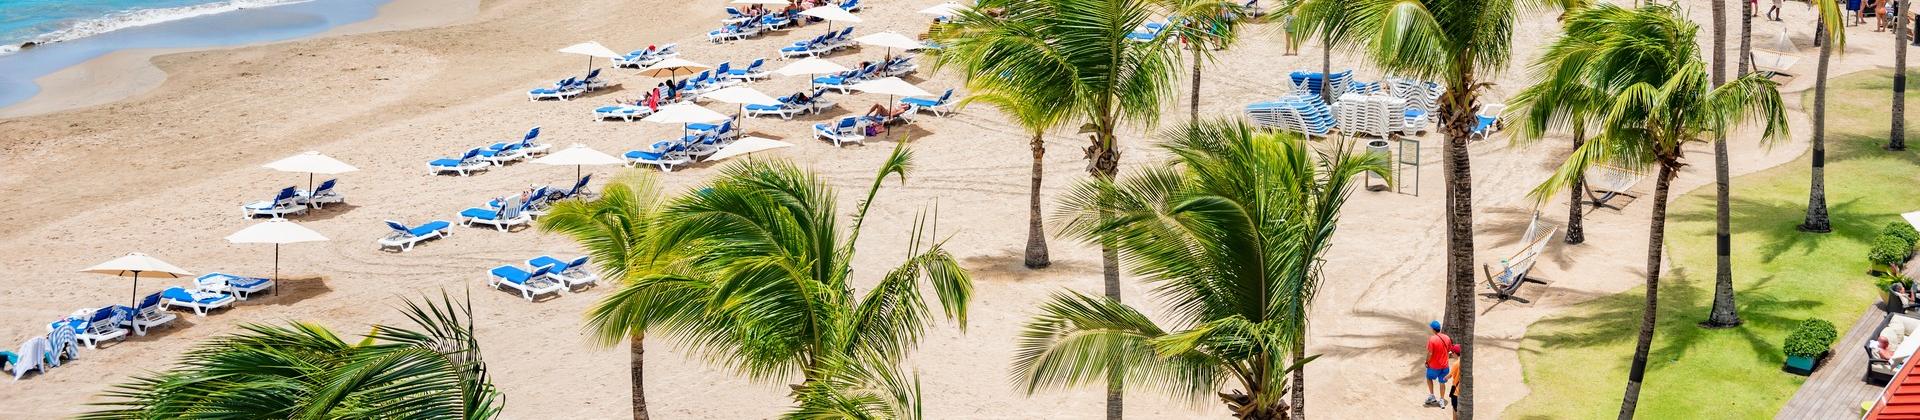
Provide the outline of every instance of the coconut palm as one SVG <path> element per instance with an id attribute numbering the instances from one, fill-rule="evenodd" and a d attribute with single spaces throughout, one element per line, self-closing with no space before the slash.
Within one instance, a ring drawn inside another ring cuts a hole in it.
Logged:
<path id="1" fill-rule="evenodd" d="M 1023 261 L 1026 267 L 1033 269 L 1043 268 L 1051 265 L 1043 220 L 1041 191 L 1044 174 L 1045 132 L 1060 125 L 1069 115 L 1063 103 L 1066 99 L 1041 92 L 1028 93 L 1019 91 L 1023 86 L 1003 82 L 1006 79 L 993 77 L 969 78 L 967 86 L 973 93 L 960 102 L 962 107 L 975 102 L 986 103 L 992 105 L 1011 117 L 1019 125 L 1031 133 L 1029 147 L 1032 158 L 1029 195 L 1029 227 Z"/>
<path id="2" fill-rule="evenodd" d="M 1557 40 L 1552 49 L 1584 50 L 1589 53 L 1559 56 L 1555 67 L 1571 70 L 1540 82 L 1581 86 L 1544 88 L 1553 91 L 1589 89 L 1607 93 L 1610 99 L 1596 134 L 1567 160 L 1551 178 L 1532 193 L 1542 200 L 1563 188 L 1594 164 L 1613 164 L 1635 169 L 1652 167 L 1657 170 L 1647 254 L 1645 306 L 1619 418 L 1632 418 L 1643 382 L 1656 319 L 1665 222 L 1671 183 L 1684 158 L 1684 147 L 1747 122 L 1757 121 L 1764 127 L 1763 138 L 1776 139 L 1785 135 L 1785 112 L 1775 83 L 1759 75 L 1747 75 L 1716 88 L 1694 43 L 1698 28 L 1671 6 L 1650 4 L 1635 11 L 1605 4 L 1572 13 L 1566 31 L 1569 35 Z"/>
<path id="3" fill-rule="evenodd" d="M 1806 218 L 1799 228 L 1807 232 L 1824 233 L 1832 231 L 1825 196 L 1824 167 L 1825 163 L 1825 121 L 1827 80 L 1830 57 L 1834 48 L 1844 48 L 1845 42 L 1844 23 L 1837 3 L 1828 1 L 1811 1 L 1819 18 L 1815 32 L 1815 41 L 1821 47 L 1817 67 L 1814 107 L 1812 119 L 1813 124 L 1810 180 L 1811 184 Z"/>
<path id="4" fill-rule="evenodd" d="M 1173 37 L 1183 41 L 1190 51 L 1191 67 L 1190 96 L 1190 121 L 1198 121 L 1202 79 L 1202 62 L 1214 60 L 1212 51 L 1228 48 L 1237 40 L 1238 31 L 1244 8 L 1232 0 L 1161 0 L 1159 6 L 1169 18 L 1169 24 L 1164 30 L 1172 33 Z"/>
<path id="5" fill-rule="evenodd" d="M 1111 243 L 1123 252 L 1130 267 L 1152 284 L 1173 318 L 1162 325 L 1114 299 L 1071 292 L 1057 293 L 1023 329 L 1014 361 L 1015 377 L 1028 393 L 1048 388 L 1096 383 L 1113 376 L 1125 376 L 1129 385 L 1197 401 L 1220 397 L 1237 417 L 1248 419 L 1289 419 L 1288 374 L 1312 359 L 1298 356 L 1306 336 L 1308 310 L 1322 277 L 1319 267 L 1354 179 L 1363 172 L 1386 173 L 1385 158 L 1345 152 L 1314 153 L 1306 142 L 1287 134 L 1258 134 L 1243 121 L 1198 121 L 1168 132 L 1163 147 L 1177 157 L 1172 162 L 1115 180 L 1093 179 L 1076 186 L 1064 199 L 1059 215 L 1063 232 L 1091 243 Z"/>
<path id="6" fill-rule="evenodd" d="M 1171 47 L 1175 31 L 1162 31 L 1158 36 L 1140 41 L 1130 40 L 1127 35 L 1151 20 L 1158 0 L 985 0 L 966 10 L 959 11 L 948 25 L 932 34 L 943 47 L 935 57 L 936 67 L 956 66 L 969 82 L 985 78 L 1007 85 L 1011 91 L 1060 99 L 1058 106 L 1068 117 L 1062 124 L 1076 123 L 1092 142 L 1085 150 L 1088 172 L 1096 178 L 1110 179 L 1117 175 L 1120 157 L 1118 133 L 1123 122 L 1150 126 L 1158 121 L 1161 102 L 1171 97 L 1178 66 L 1176 51 Z M 1105 296 L 1119 299 L 1118 257 L 1112 246 L 1101 246 Z M 1112 378 L 1107 398 L 1107 418 L 1120 418 L 1122 405 L 1119 383 L 1125 378 Z"/>
<path id="7" fill-rule="evenodd" d="M 1731 265 L 1730 190 L 1729 157 L 1726 144 L 1726 133 L 1715 131 L 1713 140 L 1714 168 L 1716 183 L 1716 244 L 1715 296 L 1708 319 L 1702 326 L 1713 328 L 1737 327 L 1741 322 L 1735 308 Z M 1718 86 L 1726 82 L 1726 7 L 1724 1 L 1711 1 L 1712 33 L 1711 84 Z"/>
<path id="8" fill-rule="evenodd" d="M 615 341 L 643 330 L 759 381 L 801 380 L 793 386 L 796 407 L 789 415 L 826 412 L 857 412 L 869 418 L 893 418 L 899 413 L 914 413 L 918 408 L 890 404 L 914 399 L 871 398 L 873 389 L 889 389 L 894 364 L 910 352 L 933 319 L 921 283 L 929 284 L 945 316 L 964 326 L 971 287 L 971 279 L 939 242 L 925 243 L 918 228 L 906 260 L 878 275 L 878 282 L 865 292 L 857 292 L 852 283 L 854 254 L 864 218 L 887 175 L 905 179 L 912 158 L 902 143 L 882 166 L 846 229 L 840 228 L 834 191 L 811 173 L 783 160 L 748 160 L 723 166 L 715 179 L 662 205 L 658 216 L 649 221 L 648 238 L 621 286 L 588 311 L 588 328 L 603 341 Z M 917 385 L 886 393 L 917 394 Z M 829 407 L 818 404 L 861 403 Z"/>
<path id="9" fill-rule="evenodd" d="M 538 223 L 540 229 L 547 232 L 557 232 L 577 242 L 591 258 L 601 277 L 617 283 L 625 283 L 639 275 L 655 270 L 653 266 L 666 260 L 650 254 L 654 247 L 650 242 L 655 236 L 664 200 L 657 180 L 648 172 L 632 172 L 618 177 L 604 186 L 597 200 L 567 200 L 556 203 Z M 646 330 L 638 328 L 623 330 L 603 328 L 596 330 L 599 344 L 611 346 L 626 342 L 629 350 L 630 407 L 634 420 L 645 420 L 649 418 L 644 386 L 645 342 Z M 636 312 L 632 316 L 648 316 L 648 312 Z M 628 321 L 630 326 L 645 324 L 639 321 Z"/>
<path id="10" fill-rule="evenodd" d="M 1324 102 L 1333 103 L 1331 77 L 1324 77 L 1331 74 L 1331 53 L 1337 41 L 1347 36 L 1341 31 L 1348 30 L 1346 13 L 1354 8 L 1348 2 L 1341 0 L 1298 0 L 1289 3 L 1282 7 L 1282 12 L 1273 16 L 1274 19 L 1283 19 L 1292 16 L 1291 24 L 1284 28 L 1294 42 L 1318 36 L 1322 42 L 1321 79 L 1320 94 Z"/>
<path id="11" fill-rule="evenodd" d="M 443 295 L 440 302 L 423 305 L 408 301 L 404 309 L 413 326 L 376 325 L 360 342 L 349 342 L 322 325 L 296 321 L 284 326 L 249 324 L 240 326 L 241 332 L 214 338 L 188 351 L 173 369 L 136 378 L 105 393 L 112 401 L 98 404 L 111 408 L 80 415 L 85 419 L 232 418 L 369 418 L 486 419 L 498 416 L 505 402 L 490 382 L 477 340 L 472 336 L 471 307 Z"/>
<path id="12" fill-rule="evenodd" d="M 1344 44 L 1366 53 L 1378 69 L 1405 77 L 1435 80 L 1445 87 L 1436 114 L 1444 141 L 1442 157 L 1446 199 L 1447 253 L 1446 331 L 1463 348 L 1459 386 L 1461 418 L 1471 418 L 1473 390 L 1475 286 L 1471 172 L 1467 146 L 1472 128 L 1477 125 L 1477 101 L 1485 86 L 1482 76 L 1503 70 L 1511 61 L 1511 43 L 1520 9 L 1531 4 L 1563 9 L 1582 0 L 1359 0 L 1334 2 L 1335 6 L 1301 16 L 1311 24 L 1329 26 L 1322 29 L 1336 46 Z"/>

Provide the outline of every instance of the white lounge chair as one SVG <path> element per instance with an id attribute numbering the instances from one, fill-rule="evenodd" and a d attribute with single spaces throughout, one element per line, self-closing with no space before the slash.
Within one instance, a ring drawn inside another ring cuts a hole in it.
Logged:
<path id="1" fill-rule="evenodd" d="M 123 326 L 130 327 L 136 335 L 144 336 L 149 329 L 166 325 L 178 318 L 174 314 L 160 310 L 161 293 L 153 293 L 141 300 L 140 307 L 135 309 L 132 317 L 122 322 Z"/>
<path id="2" fill-rule="evenodd" d="M 489 271 L 489 286 L 496 288 L 503 286 L 520 291 L 524 298 L 530 302 L 534 301 L 535 296 L 546 294 L 557 294 L 567 287 L 560 282 L 548 277 L 549 267 L 540 267 L 530 272 L 513 265 L 503 265 Z"/>
<path id="3" fill-rule="evenodd" d="M 765 58 L 758 58 L 751 62 L 748 66 L 741 68 L 730 69 L 722 75 L 723 77 L 737 80 L 748 81 L 769 78 L 771 74 L 764 69 L 765 62 Z"/>
<path id="4" fill-rule="evenodd" d="M 658 167 L 664 172 L 671 172 L 674 166 L 688 163 L 692 161 L 684 145 L 676 141 L 668 140 L 654 143 L 646 149 L 629 151 L 623 156 L 627 161 L 628 166 L 645 165 L 653 165 Z"/>
<path id="5" fill-rule="evenodd" d="M 502 232 L 509 231 L 513 226 L 526 225 L 531 222 L 531 215 L 524 213 L 529 202 L 515 202 L 515 200 L 509 200 L 500 204 L 498 208 L 470 208 L 460 212 L 463 226 L 486 225 L 491 226 Z"/>
<path id="6" fill-rule="evenodd" d="M 544 255 L 527 261 L 529 267 L 543 267 L 548 268 L 548 276 L 563 283 L 569 291 L 578 286 L 582 285 L 595 284 L 599 278 L 587 265 L 589 257 L 583 256 L 567 261 L 548 256 Z"/>
<path id="7" fill-rule="evenodd" d="M 252 218 L 258 216 L 267 216 L 277 218 L 283 217 L 288 214 L 302 213 L 307 209 L 306 205 L 299 202 L 296 187 L 285 187 L 273 199 L 251 203 L 242 206 L 243 217 Z"/>
<path id="8" fill-rule="evenodd" d="M 538 101 L 544 99 L 558 99 L 564 101 L 587 91 L 586 85 L 580 83 L 577 78 L 568 78 L 555 83 L 552 87 L 531 89 L 528 93 L 530 101 Z"/>
<path id="9" fill-rule="evenodd" d="M 320 184 L 311 192 L 303 190 L 296 190 L 296 201 L 300 204 L 307 205 L 317 209 L 322 207 L 325 204 L 331 204 L 344 203 L 344 196 L 337 191 L 337 179 L 328 179 Z"/>
<path id="10" fill-rule="evenodd" d="M 200 292 L 221 293 L 231 295 L 240 300 L 247 300 L 251 294 L 269 289 L 275 286 L 273 280 L 265 278 L 240 276 L 215 272 L 211 272 L 200 276 L 193 281 L 196 287 Z"/>
<path id="11" fill-rule="evenodd" d="M 951 111 L 953 100 L 952 102 L 953 89 L 947 89 L 939 98 L 931 99 L 910 97 L 899 99 L 900 103 L 911 105 L 914 111 L 919 111 L 924 110 L 932 113 L 937 116 L 944 116 Z"/>
<path id="12" fill-rule="evenodd" d="M 451 234 L 450 227 L 451 223 L 443 220 L 436 220 L 428 222 L 417 227 L 410 227 L 394 220 L 387 220 L 383 222 L 393 230 L 389 235 L 376 241 L 381 249 L 395 248 L 400 252 L 410 251 L 415 244 L 449 235 Z"/>
<path id="13" fill-rule="evenodd" d="M 597 108 L 594 111 L 594 119 L 597 121 L 604 121 L 610 119 L 621 119 L 630 122 L 637 118 L 643 118 L 652 114 L 655 110 L 650 107 L 639 105 L 610 105 Z"/>
<path id="14" fill-rule="evenodd" d="M 62 329 L 68 329 L 73 331 L 77 340 L 90 348 L 96 348 L 101 341 L 117 339 L 124 340 L 129 331 L 120 327 L 124 317 L 116 307 L 109 306 L 75 314 L 75 315 L 48 325 L 48 332 L 56 332 Z"/>
<path id="15" fill-rule="evenodd" d="M 170 309 L 178 307 L 190 308 L 199 316 L 205 317 L 210 310 L 228 307 L 237 300 L 234 297 L 217 293 L 194 292 L 180 287 L 173 287 L 162 291 L 160 304 L 163 309 Z"/>
<path id="16" fill-rule="evenodd" d="M 471 172 L 485 170 L 493 164 L 480 158 L 483 148 L 475 148 L 469 150 L 459 158 L 443 158 L 434 160 L 429 163 L 430 174 L 456 173 L 462 176 L 468 176 Z"/>
<path id="17" fill-rule="evenodd" d="M 845 117 L 833 123 L 817 123 L 813 125 L 815 136 L 830 141 L 837 147 L 849 143 L 864 144 L 866 119 L 858 117 Z"/>

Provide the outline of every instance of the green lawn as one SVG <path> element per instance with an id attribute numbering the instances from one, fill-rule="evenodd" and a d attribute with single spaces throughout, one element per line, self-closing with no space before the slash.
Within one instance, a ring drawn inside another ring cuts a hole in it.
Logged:
<path id="1" fill-rule="evenodd" d="M 1672 264 L 1661 284 L 1660 320 L 1637 415 L 1642 418 L 1771 418 L 1805 379 L 1782 371 L 1781 343 L 1792 327 L 1805 318 L 1827 319 L 1843 330 L 1853 323 L 1868 303 L 1879 299 L 1865 257 L 1867 242 L 1900 213 L 1920 209 L 1920 168 L 1914 155 L 1920 143 L 1901 153 L 1884 152 L 1892 71 L 1878 71 L 1833 79 L 1830 93 L 1827 182 L 1835 233 L 1821 235 L 1798 232 L 1794 227 L 1803 220 L 1807 196 L 1810 154 L 1778 167 L 1735 178 L 1732 202 L 1737 299 L 1744 327 L 1721 330 L 1699 329 L 1711 304 L 1713 284 L 1713 187 L 1709 185 L 1678 197 L 1668 227 L 1668 249 Z M 1618 413 L 1644 298 L 1644 289 L 1638 288 L 1575 306 L 1563 314 L 1530 325 L 1519 356 L 1531 394 L 1507 410 L 1507 418 L 1611 418 Z M 1845 351 L 1859 343 L 1839 343 L 1835 345 Z M 1920 124 L 1909 114 L 1909 128 Z M 1920 98 L 1913 98 L 1910 107 L 1920 107 Z M 1810 90 L 1802 102 L 1812 106 Z M 1909 80 L 1909 92 L 1920 88 Z M 1711 160 L 1690 163 L 1711 166 Z"/>

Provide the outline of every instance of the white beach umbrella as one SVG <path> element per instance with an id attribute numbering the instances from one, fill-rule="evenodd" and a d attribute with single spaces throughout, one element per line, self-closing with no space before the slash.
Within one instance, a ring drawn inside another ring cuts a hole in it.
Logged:
<path id="1" fill-rule="evenodd" d="M 827 60 L 816 58 L 807 58 L 789 64 L 777 69 L 775 73 L 787 76 L 809 76 L 813 75 L 838 73 L 850 71 L 847 67 Z M 808 84 L 810 91 L 813 86 L 812 77 L 808 77 Z"/>
<path id="2" fill-rule="evenodd" d="M 589 56 L 589 62 L 588 71 L 591 72 L 593 67 L 592 62 L 594 57 L 614 59 L 623 56 L 614 51 L 595 41 L 587 42 L 576 44 L 557 50 L 562 53 L 579 54 Z"/>
<path id="3" fill-rule="evenodd" d="M 894 32 L 880 32 L 857 37 L 854 41 L 866 45 L 878 46 L 886 48 L 885 58 L 891 59 L 891 50 L 897 48 L 908 51 L 927 47 L 922 42 Z"/>
<path id="4" fill-rule="evenodd" d="M 888 77 L 855 84 L 851 86 L 852 89 L 868 93 L 888 94 L 888 100 L 881 106 L 891 112 L 895 96 L 929 96 L 933 94 L 895 77 Z M 891 138 L 891 130 L 887 136 Z"/>
<path id="5" fill-rule="evenodd" d="M 129 308 L 138 308 L 138 281 L 143 274 L 153 277 L 175 278 L 192 276 L 192 274 L 178 267 L 142 253 L 130 253 L 124 256 L 107 261 L 82 270 L 85 273 L 102 274 L 120 277 L 131 277 L 133 281 L 133 296 L 130 303 Z"/>
<path id="6" fill-rule="evenodd" d="M 842 8 L 835 6 L 819 6 L 807 9 L 799 13 L 801 15 L 815 17 L 822 19 L 828 22 L 828 33 L 832 32 L 834 22 L 840 22 L 855 23 L 862 22 L 861 18 Z"/>
<path id="7" fill-rule="evenodd" d="M 286 244 L 326 241 L 330 239 L 321 234 L 291 221 L 277 218 L 253 225 L 229 235 L 225 239 L 231 243 L 240 244 L 274 244 L 274 267 L 272 279 L 275 283 L 275 295 L 279 295 L 278 277 L 280 246 Z"/>
<path id="8" fill-rule="evenodd" d="M 732 86 L 702 95 L 702 97 L 729 103 L 737 104 L 736 115 L 743 114 L 743 108 L 745 104 L 768 105 L 779 105 L 779 100 L 749 87 L 743 86 Z M 736 129 L 744 131 L 744 118 L 741 124 Z"/>
<path id="9" fill-rule="evenodd" d="M 943 3 L 918 11 L 917 13 L 939 16 L 951 16 L 955 14 L 959 11 L 968 9 L 968 7 L 955 3 Z"/>
<path id="10" fill-rule="evenodd" d="M 756 152 L 793 146 L 793 143 L 758 137 L 745 137 L 721 148 L 706 159 L 710 161 L 716 161 L 732 157 L 750 154 Z"/>
<path id="11" fill-rule="evenodd" d="M 262 165 L 266 168 L 284 172 L 306 173 L 310 174 L 308 193 L 313 193 L 314 174 L 327 174 L 331 175 L 356 171 L 358 168 L 322 154 L 317 151 L 309 151 Z"/>
<path id="12" fill-rule="evenodd" d="M 667 78 L 671 79 L 680 76 L 692 75 L 704 70 L 711 69 L 710 66 L 675 57 L 662 60 L 641 70 L 640 75 L 651 77 Z"/>
<path id="13" fill-rule="evenodd" d="M 625 163 L 619 158 L 591 148 L 583 144 L 574 144 L 567 148 L 547 155 L 532 161 L 534 163 L 559 166 L 568 165 L 576 166 L 576 183 L 582 176 L 581 167 L 589 165 L 597 166 L 602 165 L 616 165 Z"/>
<path id="14" fill-rule="evenodd" d="M 730 117 L 697 105 L 686 103 L 679 103 L 662 107 L 641 121 L 665 124 L 679 123 L 683 125 L 682 136 L 687 129 L 686 125 L 692 123 L 706 123 L 730 119 Z"/>

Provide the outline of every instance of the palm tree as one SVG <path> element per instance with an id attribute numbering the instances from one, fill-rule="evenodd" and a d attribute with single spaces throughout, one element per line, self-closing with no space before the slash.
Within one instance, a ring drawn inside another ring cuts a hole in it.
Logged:
<path id="1" fill-rule="evenodd" d="M 1723 328 L 1736 326 L 1741 323 L 1735 307 L 1731 264 L 1730 191 L 1729 159 L 1725 133 L 1715 131 L 1713 141 L 1715 178 L 1716 182 L 1716 261 L 1714 298 L 1708 319 L 1702 326 L 1712 328 Z M 1712 52 L 1711 83 L 1716 87 L 1726 82 L 1726 32 L 1725 1 L 1715 0 L 1711 2 L 1712 26 Z"/>
<path id="2" fill-rule="evenodd" d="M 1439 100 L 1438 123 L 1445 140 L 1442 159 L 1446 193 L 1447 255 L 1446 331 L 1463 348 L 1459 386 L 1461 418 L 1472 418 L 1475 287 L 1471 176 L 1467 146 L 1471 129 L 1477 125 L 1477 102 L 1484 85 L 1480 75 L 1504 70 L 1511 59 L 1511 43 L 1519 11 L 1524 5 L 1539 4 L 1562 8 L 1581 0 L 1489 0 L 1466 2 L 1455 0 L 1364 0 L 1343 1 L 1302 18 L 1325 28 L 1335 44 L 1347 44 L 1366 52 L 1378 68 L 1401 76 L 1439 81 L 1446 89 Z"/>
<path id="3" fill-rule="evenodd" d="M 1612 96 L 1596 135 L 1570 157 L 1551 178 L 1532 193 L 1543 200 L 1562 188 L 1592 165 L 1606 163 L 1635 168 L 1656 167 L 1657 171 L 1647 254 L 1645 306 L 1619 418 L 1632 418 L 1644 377 L 1656 320 L 1665 221 L 1671 183 L 1684 158 L 1685 145 L 1702 141 L 1704 135 L 1722 133 L 1743 122 L 1760 121 L 1764 127 L 1763 137 L 1773 139 L 1785 136 L 1785 112 L 1775 83 L 1759 75 L 1747 75 L 1716 88 L 1694 43 L 1698 29 L 1672 6 L 1652 4 L 1634 11 L 1604 4 L 1573 13 L 1565 32 L 1572 35 L 1557 40 L 1553 49 L 1585 50 L 1589 53 L 1563 56 L 1557 67 L 1572 70 L 1540 82 L 1580 86 L 1544 88 L 1555 91 L 1592 89 Z"/>
<path id="4" fill-rule="evenodd" d="M 1059 125 L 1067 116 L 1064 108 L 1060 106 L 1061 98 L 1027 94 L 1015 91 L 1020 86 L 1010 86 L 999 83 L 997 78 L 978 78 L 969 80 L 968 87 L 974 93 L 962 102 L 962 106 L 972 102 L 983 102 L 991 104 L 1013 118 L 1016 123 L 1032 132 L 1029 145 L 1032 158 L 1029 195 L 1029 227 L 1024 256 L 1024 265 L 1031 269 L 1045 268 L 1051 264 L 1047 245 L 1045 228 L 1043 223 L 1041 191 L 1044 174 L 1045 137 L 1046 131 Z"/>
<path id="5" fill-rule="evenodd" d="M 1906 74 L 1906 52 L 1908 44 L 1908 38 L 1906 22 L 1907 15 L 1910 11 L 1906 0 L 1891 0 L 1898 11 L 1895 15 L 1892 22 L 1895 27 L 1893 31 L 1894 38 L 1896 71 L 1893 77 L 1892 123 L 1887 149 L 1893 151 L 1901 151 L 1906 149 L 1904 137 L 1904 117 Z"/>
<path id="6" fill-rule="evenodd" d="M 654 247 L 650 242 L 657 234 L 658 221 L 664 202 L 658 181 L 647 172 L 632 172 L 618 177 L 603 188 L 597 200 L 569 200 L 556 203 L 537 224 L 542 231 L 560 233 L 577 242 L 590 256 L 602 278 L 623 283 L 629 282 L 639 275 L 655 270 L 653 266 L 664 261 L 648 254 Z M 616 330 L 598 329 L 600 344 L 611 346 L 624 341 L 628 344 L 631 412 L 635 420 L 650 419 L 644 391 L 645 329 Z M 653 314 L 642 311 L 632 316 L 649 316 Z M 629 321 L 634 325 L 644 325 L 639 321 Z"/>
<path id="7" fill-rule="evenodd" d="M 1071 117 L 1062 124 L 1076 122 L 1092 143 L 1085 149 L 1089 173 L 1096 178 L 1111 179 L 1117 175 L 1120 156 L 1117 133 L 1123 122 L 1150 125 L 1158 121 L 1161 102 L 1172 95 L 1173 78 L 1178 71 L 1177 53 L 1170 45 L 1174 31 L 1162 31 L 1158 36 L 1142 41 L 1129 40 L 1128 35 L 1151 19 L 1157 0 L 986 0 L 957 13 L 950 24 L 933 35 L 944 48 L 936 57 L 936 65 L 959 66 L 964 77 L 971 81 L 988 77 L 1011 87 L 1009 91 L 1060 99 L 1059 108 Z M 1111 245 L 1101 245 L 1105 297 L 1119 300 L 1118 255 Z M 1106 417 L 1117 420 L 1123 411 L 1120 384 L 1125 378 L 1110 378 Z"/>
<path id="8" fill-rule="evenodd" d="M 792 385 L 796 405 L 790 417 L 826 412 L 858 413 L 872 419 L 918 412 L 917 399 L 873 398 L 876 389 L 890 395 L 918 395 L 917 382 L 894 381 L 893 366 L 910 352 L 934 317 L 922 292 L 922 281 L 931 286 L 945 316 L 964 327 L 971 288 L 971 279 L 939 242 L 922 243 L 923 229 L 917 228 L 906 260 L 881 274 L 876 285 L 858 294 L 850 282 L 855 248 L 866 215 L 887 175 L 905 179 L 912 157 L 903 142 L 883 164 L 845 231 L 840 229 L 834 191 L 811 173 L 783 160 L 749 160 L 724 166 L 715 179 L 664 204 L 652 220 L 630 220 L 647 226 L 648 237 L 620 287 L 588 311 L 588 328 L 602 341 L 612 342 L 638 331 L 662 335 L 673 343 L 758 381 L 774 381 L 798 377 L 802 382 Z M 823 406 L 864 400 L 873 404 Z"/>
<path id="9" fill-rule="evenodd" d="M 1169 24 L 1165 30 L 1171 32 L 1174 37 L 1185 42 L 1191 52 L 1190 121 L 1199 121 L 1199 104 L 1201 96 L 1202 62 L 1214 60 L 1211 51 L 1227 48 L 1236 41 L 1240 17 L 1244 10 L 1239 4 L 1231 0 L 1161 0 L 1160 6 L 1169 17 Z"/>
<path id="10" fill-rule="evenodd" d="M 166 371 L 138 377 L 105 393 L 112 401 L 97 404 L 111 408 L 80 415 L 81 419 L 235 418 L 370 418 L 487 419 L 497 417 L 504 405 L 503 396 L 491 385 L 477 340 L 472 335 L 472 309 L 464 302 L 457 302 L 443 294 L 440 302 L 421 305 L 408 300 L 405 311 L 413 327 L 378 325 L 359 342 L 349 342 L 322 325 L 294 321 L 285 326 L 242 325 L 239 333 L 216 337 L 187 352 L 178 366 Z"/>
<path id="11" fill-rule="evenodd" d="M 1836 3 L 1828 1 L 1811 1 L 1819 17 L 1814 38 L 1820 49 L 1816 77 L 1815 99 L 1812 120 L 1813 124 L 1811 162 L 1811 184 L 1806 219 L 1798 228 L 1805 232 L 1824 233 L 1832 231 L 1825 196 L 1824 168 L 1825 160 L 1825 112 L 1827 81 L 1830 57 L 1834 48 L 1845 48 L 1844 23 Z"/>
<path id="12" fill-rule="evenodd" d="M 1322 100 L 1330 104 L 1334 102 L 1331 86 L 1331 53 L 1337 40 L 1345 38 L 1343 31 L 1347 29 L 1345 13 L 1352 8 L 1345 0 L 1296 0 L 1282 7 L 1282 12 L 1271 17 L 1282 20 L 1288 16 L 1294 17 L 1289 26 L 1284 28 L 1295 42 L 1312 37 L 1318 37 L 1322 40 L 1321 81 L 1320 93 Z"/>
<path id="13" fill-rule="evenodd" d="M 1315 154 L 1306 142 L 1287 134 L 1256 134 L 1251 126 L 1239 121 L 1195 122 L 1169 132 L 1163 146 L 1176 160 L 1115 180 L 1094 178 L 1077 186 L 1064 198 L 1059 217 L 1067 234 L 1092 242 L 1112 244 L 1126 255 L 1131 268 L 1151 283 L 1173 319 L 1164 326 L 1118 300 L 1072 292 L 1057 293 L 1023 329 L 1014 361 L 1015 376 L 1029 394 L 1045 388 L 1085 385 L 1116 376 L 1128 377 L 1128 384 L 1194 400 L 1220 398 L 1236 417 L 1247 419 L 1284 419 L 1295 415 L 1287 403 L 1289 374 L 1313 358 L 1299 355 L 1306 336 L 1308 310 L 1322 278 L 1321 259 L 1334 234 L 1340 211 L 1358 174 L 1387 172 L 1384 157 L 1351 154 L 1346 147 Z"/>

